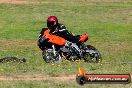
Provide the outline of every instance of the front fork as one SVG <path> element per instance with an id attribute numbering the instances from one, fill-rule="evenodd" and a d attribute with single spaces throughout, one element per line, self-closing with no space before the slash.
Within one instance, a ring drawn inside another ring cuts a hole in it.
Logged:
<path id="1" fill-rule="evenodd" d="M 55 47 L 56 46 L 52 45 L 54 57 L 56 57 L 56 52 Z"/>

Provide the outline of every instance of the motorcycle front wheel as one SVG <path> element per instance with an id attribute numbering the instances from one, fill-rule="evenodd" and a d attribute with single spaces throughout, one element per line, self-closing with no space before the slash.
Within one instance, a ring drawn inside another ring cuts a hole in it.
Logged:
<path id="1" fill-rule="evenodd" d="M 61 58 L 60 54 L 56 51 L 56 54 L 54 56 L 53 49 L 47 49 L 42 52 L 42 56 L 45 62 L 48 63 L 60 63 L 61 62 Z"/>

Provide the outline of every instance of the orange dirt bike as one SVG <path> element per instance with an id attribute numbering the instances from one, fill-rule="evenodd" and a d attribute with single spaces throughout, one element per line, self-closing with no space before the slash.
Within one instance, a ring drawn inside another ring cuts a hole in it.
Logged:
<path id="1" fill-rule="evenodd" d="M 84 42 L 86 42 L 88 39 L 88 35 L 86 34 L 78 35 L 79 39 L 80 39 L 81 43 L 79 46 L 75 43 L 70 42 L 61 37 L 54 35 L 49 34 L 49 31 L 47 31 L 49 30 L 45 31 L 44 35 L 47 39 L 48 37 L 48 42 L 52 43 L 51 47 L 49 47 L 43 50 L 42 54 L 43 58 L 46 63 L 57 62 L 57 63 L 62 61 L 62 58 L 64 58 L 68 60 L 74 60 L 72 61 L 79 60 L 84 60 L 86 62 L 93 62 L 97 63 L 101 61 L 101 55 L 99 51 L 94 47 L 90 45 L 85 45 Z M 59 45 L 59 49 L 58 47 Z"/>

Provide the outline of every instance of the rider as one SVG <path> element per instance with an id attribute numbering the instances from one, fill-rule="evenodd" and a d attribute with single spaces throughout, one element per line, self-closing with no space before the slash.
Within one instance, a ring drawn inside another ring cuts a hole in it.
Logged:
<path id="1" fill-rule="evenodd" d="M 42 35 L 44 35 L 44 31 L 49 30 L 49 34 L 50 34 L 54 35 L 59 36 L 67 40 L 68 41 L 73 42 L 71 43 L 76 43 L 77 45 L 80 44 L 81 41 L 79 41 L 79 36 L 74 36 L 72 33 L 68 32 L 68 31 L 64 24 L 62 24 L 58 22 L 58 18 L 55 16 L 50 16 L 49 18 L 48 16 L 47 23 L 47 27 L 49 28 L 42 28 L 41 32 L 40 33 L 38 41 L 38 45 L 41 50 L 44 50 L 46 46 L 47 48 L 49 46 L 50 47 L 52 45 L 49 41 L 48 43 L 48 39 L 47 39 Z"/>

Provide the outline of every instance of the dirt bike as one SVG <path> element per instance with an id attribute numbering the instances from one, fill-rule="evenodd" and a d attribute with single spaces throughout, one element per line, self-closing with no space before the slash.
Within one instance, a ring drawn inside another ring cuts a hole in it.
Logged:
<path id="1" fill-rule="evenodd" d="M 46 48 L 44 51 L 43 49 L 42 55 L 45 62 L 48 63 L 54 62 L 58 63 L 62 61 L 62 58 L 64 58 L 68 60 L 84 60 L 86 62 L 92 62 L 97 63 L 101 61 L 101 55 L 99 51 L 94 47 L 93 46 L 84 44 L 88 39 L 88 35 L 86 34 L 82 34 L 84 35 L 79 35 L 79 39 L 81 39 L 78 41 L 81 41 L 81 45 L 80 43 L 79 46 L 75 43 L 70 42 L 61 37 L 53 35 L 46 35 L 44 36 L 48 36 L 46 37 L 50 39 L 47 41 L 52 42 L 52 47 L 50 48 Z M 56 47 L 56 45 L 59 45 L 60 46 L 58 50 Z M 44 34 L 48 34 L 48 32 L 49 31 L 46 31 L 47 33 Z"/>

